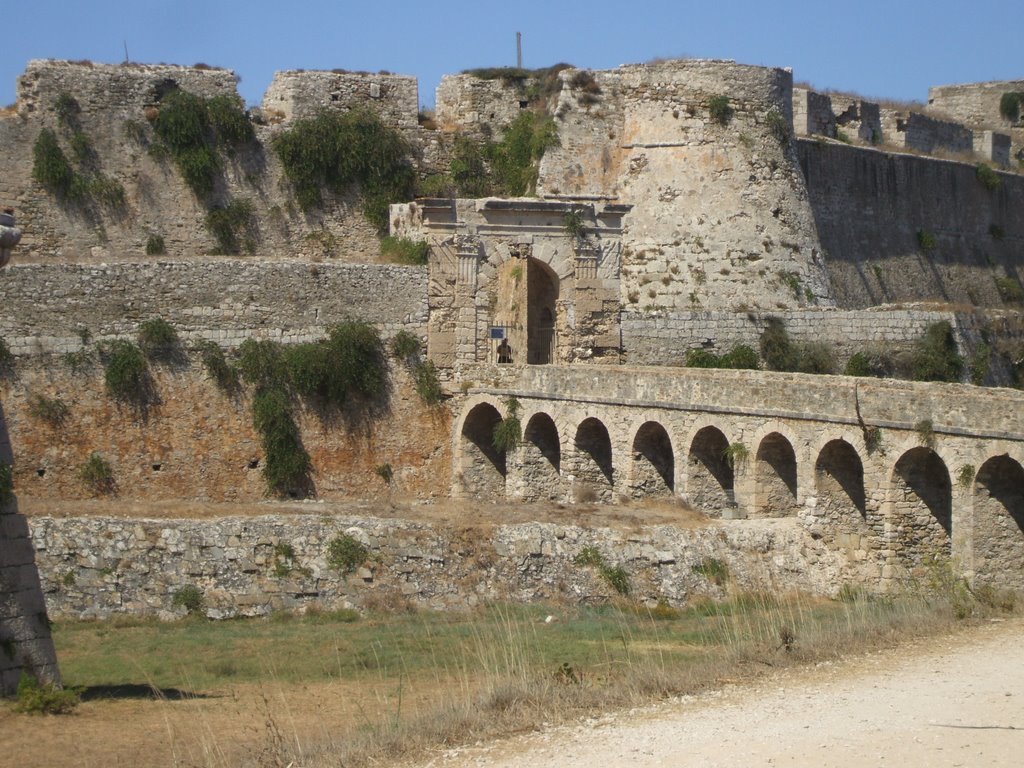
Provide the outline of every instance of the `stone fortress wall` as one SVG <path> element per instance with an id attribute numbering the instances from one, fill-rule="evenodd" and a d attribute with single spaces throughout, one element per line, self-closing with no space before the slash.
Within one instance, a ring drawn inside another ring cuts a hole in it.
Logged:
<path id="1" fill-rule="evenodd" d="M 206 209 L 184 183 L 172 158 L 152 155 L 153 130 L 149 122 L 156 112 L 159 94 L 173 85 L 203 96 L 237 96 L 235 75 L 229 71 L 158 65 L 114 65 L 33 60 L 19 79 L 16 108 L 0 117 L 0 198 L 14 206 L 24 235 L 19 261 L 101 262 L 146 260 L 146 243 L 152 234 L 164 238 L 167 256 L 176 259 L 205 259 L 217 246 L 205 223 Z M 224 205 L 232 198 L 251 202 L 255 221 L 250 240 L 252 257 L 366 262 L 379 260 L 379 236 L 361 214 L 356 196 L 327 194 L 322 212 L 302 213 L 292 199 L 280 162 L 271 147 L 272 139 L 294 120 L 312 114 L 318 107 L 365 108 L 378 112 L 386 123 L 401 130 L 412 149 L 412 161 L 422 173 L 447 162 L 446 138 L 417 126 L 417 85 L 413 78 L 396 76 L 281 72 L 267 92 L 264 109 L 252 112 L 257 141 L 221 158 L 222 172 L 214 193 L 214 205 Z M 99 170 L 125 187 L 127 204 L 118 211 L 59 202 L 32 181 L 33 145 L 42 128 L 54 129 L 68 158 L 73 156 L 67 129 L 60 127 L 55 107 L 61 94 L 74 96 L 80 110 L 76 117 L 77 129 L 90 140 Z"/>
<path id="2" fill-rule="evenodd" d="M 809 540 L 797 525 L 762 524 L 720 525 L 691 529 L 666 525 L 635 532 L 577 525 L 568 511 L 564 522 L 485 525 L 465 524 L 443 525 L 365 517 L 328 517 L 309 514 L 208 520 L 126 519 L 111 508 L 112 516 L 63 519 L 36 516 L 30 519 L 47 601 L 55 617 L 106 617 L 119 614 L 179 617 L 185 612 L 171 603 L 175 592 L 188 584 L 201 590 L 207 617 L 263 616 L 275 611 L 321 608 L 465 610 L 496 601 L 604 601 L 616 594 L 593 570 L 576 566 L 574 558 L 584 546 L 596 547 L 607 559 L 628 571 L 632 594 L 640 601 L 680 605 L 699 596 L 720 597 L 724 591 L 693 572 L 692 567 L 713 556 L 727 563 L 731 582 L 750 589 L 799 589 L 818 594 L 834 592 L 851 570 L 822 543 Z M 327 544 L 338 535 L 351 535 L 366 546 L 371 557 L 350 576 L 331 569 L 326 562 Z M 274 550 L 288 545 L 295 556 L 284 561 Z"/>
<path id="3" fill-rule="evenodd" d="M 314 338 L 335 321 L 354 314 L 392 332 L 401 327 L 432 338 L 467 382 L 488 390 L 500 407 L 502 377 L 514 375 L 489 363 L 481 338 L 496 309 L 515 328 L 517 293 L 533 275 L 590 280 L 552 298 L 567 360 L 676 364 L 688 348 L 748 343 L 769 314 L 783 316 L 795 336 L 904 345 L 931 319 L 952 317 L 964 348 L 981 322 L 955 302 L 1014 312 L 995 279 L 1020 281 L 1022 180 L 1000 171 L 998 189 L 984 188 L 970 164 L 900 153 L 872 146 L 886 134 L 881 106 L 852 97 L 794 92 L 790 72 L 719 61 L 682 61 L 604 71 L 564 70 L 554 112 L 562 145 L 544 155 L 537 200 L 433 203 L 450 214 L 438 231 L 430 270 L 365 264 L 378 260 L 378 240 L 352 196 L 329 197 L 322 213 L 297 211 L 269 142 L 283 127 L 323 106 L 374 108 L 407 137 L 419 172 L 444 169 L 454 137 L 495 135 L 524 108 L 522 85 L 453 77 L 438 98 L 439 132 L 419 126 L 414 80 L 395 75 L 282 72 L 253 116 L 258 141 L 226 160 L 218 199 L 251 198 L 258 224 L 251 257 L 213 258 L 204 213 L 171 161 L 150 156 L 147 111 L 168 80 L 203 94 L 235 94 L 231 72 L 192 68 L 32 62 L 19 84 L 19 105 L 0 117 L 0 199 L 15 206 L 25 235 L 13 267 L 3 272 L 0 332 L 17 356 L 16 379 L 2 390 L 18 461 L 15 481 L 28 500 L 80 498 L 73 470 L 96 447 L 117 455 L 124 499 L 256 500 L 261 492 L 257 444 L 244 403 L 229 403 L 214 392 L 193 360 L 182 369 L 156 371 L 162 402 L 148 421 L 115 406 L 102 392 L 100 370 L 73 371 L 61 354 L 83 352 L 82 329 L 99 339 L 131 335 L 140 321 L 158 313 L 175 324 L 187 339 L 208 338 L 232 347 L 248 336 L 300 341 Z M 374 431 L 345 430 L 304 417 L 303 433 L 318 470 L 317 491 L 327 498 L 381 493 L 374 469 L 386 460 L 400 469 L 398 486 L 417 496 L 444 495 L 460 469 L 461 424 L 450 442 L 450 420 L 463 401 L 432 411 L 421 407 L 400 370 L 393 413 Z M 31 180 L 31 147 L 42 127 L 59 128 L 53 104 L 61 93 L 73 93 L 104 173 L 123 183 L 129 204 L 120 215 L 62 207 Z M 705 383 L 684 396 L 699 401 L 733 380 L 754 382 L 751 399 L 782 395 L 815 406 L 807 391 L 833 387 L 834 380 L 764 373 L 697 372 L 684 380 Z M 213 533 L 132 531 L 119 540 L 130 548 L 152 540 L 154 563 L 186 539 L 198 550 L 242 546 L 237 559 L 265 558 L 271 524 L 240 545 Z M 62 442 L 32 424 L 27 401 L 36 391 L 66 396 L 82 419 Z M 870 385 L 899 405 L 925 392 L 929 414 L 957 414 L 987 393 L 934 386 L 908 394 L 899 385 Z M 118 581 L 107 563 L 72 575 L 75 583 L 90 586 L 60 603 L 71 611 Z M 582 401 L 604 385 L 587 377 L 623 369 L 567 373 L 557 396 Z M 936 139 L 946 128 L 908 115 L 902 149 Z M 585 210 L 588 239 L 574 243 L 558 223 L 575 205 Z M 968 126 L 992 160 L 1005 144 L 989 120 Z M 85 522 L 46 522 L 48 548 L 66 530 L 91 542 Z M 657 387 L 664 371 L 631 378 L 631 399 Z M 397 591 L 427 604 L 461 601 L 399 584 Z M 134 592 L 122 605 L 166 609 L 165 598 Z M 157 259 L 143 255 L 148 236 L 164 236 L 168 255 Z M 76 556 L 63 538 L 51 567 L 65 570 Z M 545 587 L 523 586 L 523 594 L 543 596 L 551 583 L 546 566 L 536 571 Z M 843 534 L 851 552 L 871 533 L 856 529 Z M 228 589 L 218 610 L 247 612 Z M 558 551 L 557 532 L 526 553 Z M 591 323 L 582 340 L 568 317 L 580 313 Z M 765 481 L 764 494 L 784 500 L 784 482 Z M 939 301 L 941 308 L 892 308 L 903 301 Z M 197 572 L 212 590 L 226 590 L 215 573 Z M 649 568 L 684 561 L 684 546 Z M 656 467 L 637 487 L 658 490 Z M 329 598 L 360 603 L 335 584 Z M 492 303 L 483 283 L 506 290 Z M 842 128 L 854 146 L 828 140 Z M 724 96 L 728 111 L 715 117 L 712 106 Z M 912 439 L 907 419 L 898 420 L 907 446 Z M 291 605 L 301 586 L 272 605 Z M 755 546 L 768 552 L 777 529 Z M 920 233 L 931 234 L 935 245 L 922 250 Z M 112 108 L 103 108 L 104 87 L 112 92 Z M 623 226 L 604 227 L 610 210 Z M 45 573 L 53 601 L 57 576 Z M 316 565 L 315 547 L 300 555 Z M 505 564 L 495 578 L 511 579 Z M 257 589 L 247 580 L 238 595 Z"/>
<path id="4" fill-rule="evenodd" d="M 1024 151 L 1024 120 L 1019 120 L 1013 123 L 1000 114 L 1000 102 L 1004 94 L 1009 92 L 1024 93 L 1024 80 L 1013 80 L 953 85 L 936 86 L 929 89 L 928 100 L 929 107 L 940 110 L 967 125 L 972 126 L 996 127 L 996 130 L 1011 137 L 1010 157 L 1016 160 L 1022 159 Z"/>
<path id="5" fill-rule="evenodd" d="M 247 338 L 270 338 L 292 343 L 319 340 L 330 326 L 347 319 L 374 323 L 387 337 L 402 329 L 424 336 L 427 317 L 427 277 L 424 268 L 393 265 L 280 262 L 224 259 L 220 260 L 98 265 L 14 264 L 3 273 L 4 310 L 0 318 L 0 334 L 15 355 L 78 353 L 83 347 L 83 333 L 93 342 L 134 335 L 140 323 L 158 316 L 172 324 L 185 342 L 209 338 L 224 347 L 235 347 Z"/>
<path id="6" fill-rule="evenodd" d="M 19 511 L 17 497 L 0 495 L 0 696 L 15 692 L 23 670 L 28 670 L 40 681 L 60 684 L 60 676 L 38 569 L 33 542 L 27 520 Z M 7 420 L 2 401 L 0 401 L 0 464 L 13 465 L 14 454 L 7 426 Z"/>

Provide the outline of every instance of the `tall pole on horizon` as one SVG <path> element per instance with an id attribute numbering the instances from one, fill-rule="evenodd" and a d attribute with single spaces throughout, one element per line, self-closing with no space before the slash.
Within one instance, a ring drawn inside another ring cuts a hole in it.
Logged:
<path id="1" fill-rule="evenodd" d="M 521 32 L 516 31 L 516 36 L 517 58 L 517 68 L 522 69 L 522 48 L 521 41 L 522 37 Z"/>

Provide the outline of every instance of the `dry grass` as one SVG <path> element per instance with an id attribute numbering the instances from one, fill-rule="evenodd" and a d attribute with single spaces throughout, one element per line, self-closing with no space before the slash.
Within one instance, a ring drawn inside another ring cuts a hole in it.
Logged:
<path id="1" fill-rule="evenodd" d="M 945 631 L 956 625 L 949 599 L 933 592 L 880 601 L 851 591 L 848 603 L 798 595 L 738 592 L 723 603 L 701 602 L 682 610 L 623 601 L 608 606 L 495 606 L 469 615 L 402 613 L 354 618 L 346 614 L 220 622 L 190 620 L 168 624 L 135 620 L 57 623 L 55 635 L 68 684 L 87 686 L 81 716 L 59 721 L 16 715 L 0 707 L 0 726 L 13 754 L 25 765 L 91 765 L 286 766 L 356 766 L 390 762 L 442 745 L 456 745 L 698 691 L 723 682 L 754 678 L 764 672 L 890 645 L 907 637 Z"/>

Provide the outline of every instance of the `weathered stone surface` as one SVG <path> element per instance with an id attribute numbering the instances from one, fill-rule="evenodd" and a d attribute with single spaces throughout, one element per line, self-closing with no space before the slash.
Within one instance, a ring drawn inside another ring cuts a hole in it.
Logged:
<path id="1" fill-rule="evenodd" d="M 48 607 L 53 615 L 103 617 L 115 614 L 180 615 L 185 610 L 172 605 L 173 594 L 188 583 L 203 591 L 208 616 L 264 615 L 278 609 L 361 607 L 366 604 L 385 605 L 404 599 L 421 606 L 457 610 L 485 601 L 568 599 L 590 601 L 612 598 L 616 593 L 593 568 L 575 565 L 574 559 L 583 547 L 596 547 L 609 564 L 620 565 L 628 572 L 632 595 L 645 602 L 679 604 L 700 595 L 721 596 L 721 589 L 692 569 L 707 558 L 718 558 L 728 566 L 731 587 L 753 589 L 775 586 L 826 594 L 835 592 L 851 572 L 839 557 L 808 537 L 794 521 L 748 521 L 741 523 L 711 523 L 705 528 L 661 526 L 626 536 L 622 531 L 540 523 L 481 528 L 428 525 L 408 521 L 367 518 L 328 519 L 303 515 L 211 520 L 127 520 L 119 518 L 31 518 Z M 292 545 L 295 555 L 290 572 L 282 575 L 269 563 L 252 572 L 239 569 L 239 561 L 210 557 L 214 550 L 225 549 L 240 527 L 244 529 L 239 546 L 251 560 L 267 536 Z M 368 563 L 349 578 L 329 568 L 326 561 L 327 544 L 338 534 L 355 530 L 372 540 Z M 185 556 L 174 556 L 168 548 L 140 547 L 132 531 L 140 526 L 158 537 L 179 536 L 190 544 Z M 83 563 L 82 554 L 94 550 L 103 557 L 121 552 L 113 569 Z M 407 540 L 437 550 L 437 558 L 407 558 Z M 202 574 L 192 567 L 202 563 Z"/>

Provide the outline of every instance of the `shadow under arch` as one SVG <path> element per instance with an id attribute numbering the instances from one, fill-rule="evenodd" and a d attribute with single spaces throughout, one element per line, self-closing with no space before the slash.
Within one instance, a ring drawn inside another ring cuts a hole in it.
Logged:
<path id="1" fill-rule="evenodd" d="M 779 432 L 771 432 L 762 439 L 757 449 L 755 460 L 755 495 L 754 512 L 756 517 L 785 517 L 795 515 L 797 507 L 797 464 L 795 452 L 789 440 Z"/>
<path id="2" fill-rule="evenodd" d="M 631 491 L 633 497 L 638 498 L 670 495 L 674 493 L 675 483 L 674 479 L 675 465 L 672 443 L 667 431 L 661 423 L 654 421 L 646 421 L 637 431 L 632 442 L 632 468 Z"/>
<path id="3" fill-rule="evenodd" d="M 1024 468 L 1012 458 L 1004 454 L 987 459 L 976 474 L 973 497 L 974 522 L 973 533 L 974 567 L 976 582 L 1019 590 L 1024 588 Z"/>
<path id="4" fill-rule="evenodd" d="M 931 449 L 923 446 L 908 449 L 895 464 L 890 481 L 890 520 L 894 547 L 897 552 L 897 561 L 908 567 L 919 566 L 936 557 L 948 557 L 951 553 L 952 531 L 952 490 L 949 473 L 941 457 Z"/>
<path id="5" fill-rule="evenodd" d="M 551 416 L 543 412 L 538 412 L 531 416 L 524 431 L 521 449 L 519 455 L 523 491 L 521 495 L 524 500 L 554 500 L 562 498 L 563 494 L 561 484 L 561 451 L 560 440 L 557 428 Z"/>
<path id="6" fill-rule="evenodd" d="M 705 426 L 697 432 L 691 440 L 688 457 L 689 468 L 686 487 L 686 496 L 690 504 L 706 511 L 720 512 L 734 504 L 734 470 L 727 458 L 729 443 L 724 433 L 715 426 Z"/>
<path id="7" fill-rule="evenodd" d="M 604 423 L 595 417 L 585 418 L 577 428 L 574 439 L 574 464 L 573 468 L 577 486 L 574 492 L 578 501 L 592 500 L 585 497 L 591 494 L 604 501 L 610 500 L 613 483 L 612 447 L 609 433 Z"/>
<path id="8" fill-rule="evenodd" d="M 494 405 L 488 402 L 482 402 L 474 406 L 466 415 L 460 433 L 458 477 L 462 492 L 477 498 L 488 499 L 504 498 L 505 492 L 505 482 L 507 473 L 505 452 L 497 449 L 494 444 L 494 430 L 502 420 L 502 416 Z"/>

